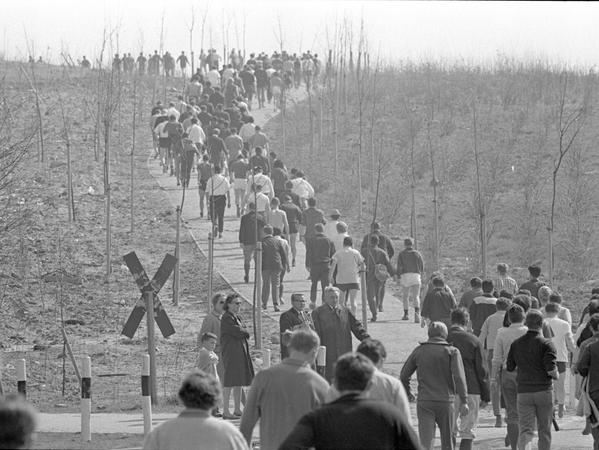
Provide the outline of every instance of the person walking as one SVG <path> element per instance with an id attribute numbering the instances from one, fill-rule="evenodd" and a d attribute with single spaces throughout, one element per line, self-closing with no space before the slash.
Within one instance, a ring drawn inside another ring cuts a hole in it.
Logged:
<path id="1" fill-rule="evenodd" d="M 279 198 L 275 197 L 270 200 L 270 209 L 265 213 L 265 217 L 266 223 L 274 228 L 278 228 L 281 232 L 282 235 L 287 236 L 289 233 L 289 226 L 287 217 L 286 212 L 279 208 L 280 204 Z"/>
<path id="2" fill-rule="evenodd" d="M 559 378 L 556 362 L 557 354 L 555 347 L 550 339 L 545 338 L 541 335 L 543 320 L 542 314 L 536 310 L 530 310 L 526 316 L 525 323 L 528 329 L 525 335 L 517 339 L 512 343 L 507 357 L 506 368 L 508 372 L 512 372 L 517 368 L 516 380 L 517 384 L 517 404 L 519 423 L 518 450 L 527 449 L 533 438 L 536 424 L 538 435 L 538 450 L 549 450 L 551 446 L 551 429 L 553 414 L 553 400 L 552 381 Z"/>
<path id="3" fill-rule="evenodd" d="M 206 153 L 202 155 L 202 160 L 197 166 L 198 188 L 200 215 L 201 219 L 204 217 L 204 206 L 206 202 L 209 209 L 209 201 L 208 197 L 209 193 L 206 192 L 206 188 L 208 181 L 213 175 L 212 166 L 209 161 L 209 157 Z"/>
<path id="4" fill-rule="evenodd" d="M 298 329 L 292 333 L 289 345 L 289 356 L 280 363 L 257 373 L 250 388 L 245 409 L 241 420 L 240 431 L 251 446 L 252 433 L 256 423 L 260 421 L 260 450 L 277 450 L 302 416 L 324 404 L 329 384 L 309 366 L 314 364 L 320 343 L 318 336 L 315 332 L 308 329 Z"/>
<path id="5" fill-rule="evenodd" d="M 417 409 L 418 429 L 421 445 L 424 450 L 432 450 L 435 433 L 435 426 L 439 425 L 442 450 L 454 450 L 453 431 L 456 396 L 460 402 L 459 412 L 461 416 L 469 415 L 467 386 L 463 364 L 459 350 L 447 342 L 448 331 L 446 325 L 442 322 L 432 321 L 428 329 L 428 340 L 415 348 L 406 361 L 400 373 L 400 378 L 410 398 L 410 378 L 416 371 L 418 384 Z"/>
<path id="6" fill-rule="evenodd" d="M 284 249 L 285 254 L 285 258 L 283 268 L 280 273 L 279 288 L 279 300 L 280 304 L 284 304 L 284 299 L 283 295 L 284 291 L 284 280 L 285 274 L 290 272 L 291 268 L 290 261 L 290 246 L 288 242 L 282 234 L 281 229 L 273 226 L 273 235 L 275 239 L 279 240 L 282 245 Z"/>
<path id="7" fill-rule="evenodd" d="M 223 419 L 234 419 L 241 416 L 241 399 L 243 387 L 250 385 L 254 376 L 254 370 L 248 343 L 250 335 L 240 314 L 242 301 L 237 293 L 227 295 L 224 306 L 224 313 L 221 320 L 221 342 L 224 371 L 223 384 L 224 388 Z M 230 396 L 233 390 L 234 402 L 234 413 L 230 414 Z"/>
<path id="8" fill-rule="evenodd" d="M 582 397 L 581 401 L 585 401 L 588 405 L 587 422 L 594 440 L 593 449 L 599 450 L 599 426 L 597 426 L 599 419 L 599 318 L 599 314 L 593 314 L 588 321 L 589 328 L 593 331 L 593 336 L 585 341 L 581 347 L 581 352 L 576 365 L 576 370 L 584 379 L 582 387 Z"/>
<path id="9" fill-rule="evenodd" d="M 215 165 L 213 171 L 214 173 L 207 182 L 206 187 L 206 192 L 208 196 L 209 206 L 209 216 L 213 224 L 214 234 L 218 231 L 218 238 L 221 239 L 224 228 L 224 219 L 225 207 L 231 207 L 230 198 L 230 184 L 226 177 L 222 175 L 222 170 L 221 166 Z"/>
<path id="10" fill-rule="evenodd" d="M 493 283 L 496 290 L 498 292 L 504 291 L 514 296 L 518 291 L 518 284 L 513 278 L 508 275 L 509 266 L 505 263 L 499 263 L 496 268 L 497 272 L 497 277 Z"/>
<path id="11" fill-rule="evenodd" d="M 329 286 L 325 288 L 324 299 L 324 304 L 317 308 L 312 313 L 312 317 L 315 329 L 321 340 L 321 345 L 326 347 L 326 357 L 325 378 L 330 382 L 334 374 L 333 367 L 339 356 L 352 350 L 352 334 L 360 341 L 370 337 L 358 319 L 346 308 L 339 304 L 340 291 L 336 287 Z"/>
<path id="12" fill-rule="evenodd" d="M 436 276 L 432 280 L 433 289 L 426 294 L 422 307 L 422 315 L 421 326 L 424 326 L 426 319 L 430 322 L 439 321 L 444 323 L 447 327 L 451 325 L 450 312 L 457 307 L 456 301 L 452 294 L 445 289 L 445 282 L 440 276 Z"/>
<path id="13" fill-rule="evenodd" d="M 268 224 L 263 227 L 262 252 L 262 308 L 266 310 L 268 301 L 272 290 L 272 298 L 275 312 L 280 311 L 279 306 L 279 292 L 280 274 L 282 270 L 286 270 L 286 256 L 284 247 L 280 240 L 273 237 L 273 228 Z"/>
<path id="14" fill-rule="evenodd" d="M 482 326 L 487 317 L 496 312 L 496 299 L 493 294 L 494 288 L 492 280 L 483 280 L 482 287 L 483 295 L 474 298 L 469 308 L 469 312 L 471 319 L 471 324 L 473 332 L 476 336 L 479 336 L 481 332 Z"/>
<path id="15" fill-rule="evenodd" d="M 332 258 L 331 273 L 335 273 L 335 281 L 334 285 L 340 290 L 343 296 L 342 300 L 343 306 L 348 307 L 355 316 L 357 312 L 357 294 L 360 289 L 360 271 L 365 269 L 364 259 L 360 253 L 353 248 L 353 239 L 348 236 L 343 239 L 343 247 L 336 251 Z"/>
<path id="16" fill-rule="evenodd" d="M 302 213 L 300 232 L 300 240 L 302 240 L 306 246 L 309 240 L 315 237 L 316 232 L 315 225 L 320 224 L 325 225 L 324 212 L 316 207 L 317 202 L 316 198 L 312 197 L 307 200 L 308 206 Z"/>
<path id="17" fill-rule="evenodd" d="M 398 254 L 397 265 L 397 276 L 402 289 L 402 294 L 404 314 L 401 320 L 409 320 L 408 311 L 411 302 L 414 308 L 414 323 L 420 323 L 420 291 L 422 282 L 421 278 L 424 270 L 424 262 L 421 254 L 413 248 L 414 242 L 412 238 L 406 238 L 404 241 L 404 249 Z M 388 257 L 392 258 L 392 254 Z"/>
<path id="18" fill-rule="evenodd" d="M 289 229 L 288 236 L 291 252 L 292 267 L 295 267 L 297 251 L 297 238 L 302 217 L 302 212 L 298 206 L 294 203 L 289 195 L 283 195 L 282 199 L 282 203 L 279 208 L 284 212 L 285 212 Z"/>
<path id="19" fill-rule="evenodd" d="M 463 308 L 457 308 L 451 311 L 451 326 L 448 333 L 447 342 L 458 349 L 463 363 L 468 393 L 468 415 L 462 415 L 454 414 L 454 436 L 460 435 L 460 450 L 471 450 L 476 435 L 479 407 L 483 409 L 490 400 L 489 375 L 484 363 L 483 346 L 473 334 L 468 332 L 466 328 L 469 321 L 469 315 L 467 310 Z M 459 411 L 459 400 L 456 400 L 455 411 Z"/>
<path id="20" fill-rule="evenodd" d="M 377 313 L 383 311 L 383 300 L 385 283 L 388 278 L 393 275 L 394 270 L 385 251 L 378 246 L 380 240 L 376 234 L 370 234 L 370 244 L 366 249 L 362 250 L 362 256 L 366 265 L 366 271 L 367 297 L 369 306 L 371 313 L 371 322 L 376 322 L 377 318 Z"/>
<path id="21" fill-rule="evenodd" d="M 305 265 L 310 274 L 311 285 L 310 294 L 311 308 L 314 309 L 316 302 L 318 283 L 320 282 L 323 294 L 326 286 L 330 285 L 331 273 L 330 269 L 333 256 L 335 252 L 333 243 L 324 235 L 323 225 L 319 223 L 314 225 L 315 235 L 307 241 Z"/>
<path id="22" fill-rule="evenodd" d="M 397 449 L 414 450 L 420 449 L 418 438 L 401 410 L 391 404 L 371 399 L 364 395 L 371 383 L 376 369 L 366 355 L 348 353 L 339 358 L 335 369 L 334 384 L 341 397 L 303 416 L 280 446 L 279 450 L 288 450 L 313 448 L 326 450 L 359 449 L 393 450 Z"/>
<path id="23" fill-rule="evenodd" d="M 483 295 L 482 286 L 482 280 L 478 277 L 473 277 L 470 281 L 470 290 L 465 291 L 460 298 L 459 307 L 465 307 L 468 311 L 471 305 L 474 299 L 475 298 Z"/>
<path id="24" fill-rule="evenodd" d="M 239 241 L 243 250 L 244 264 L 244 282 L 249 283 L 249 274 L 252 258 L 255 253 L 257 239 L 261 239 L 262 235 L 262 230 L 265 224 L 261 217 L 257 216 L 255 209 L 255 204 L 252 202 L 248 202 L 248 212 L 241 217 L 239 232 Z"/>
<path id="25" fill-rule="evenodd" d="M 528 269 L 530 276 L 529 280 L 524 283 L 520 286 L 519 290 L 528 290 L 532 297 L 538 298 L 538 291 L 540 287 L 545 286 L 545 282 L 539 280 L 541 273 L 541 269 L 538 265 L 534 264 L 528 267 Z"/>
<path id="26" fill-rule="evenodd" d="M 245 207 L 245 193 L 247 189 L 247 178 L 249 171 L 249 165 L 243 153 L 239 152 L 234 161 L 230 164 L 229 169 L 230 178 L 233 185 L 237 217 L 240 217 L 244 207 Z"/>

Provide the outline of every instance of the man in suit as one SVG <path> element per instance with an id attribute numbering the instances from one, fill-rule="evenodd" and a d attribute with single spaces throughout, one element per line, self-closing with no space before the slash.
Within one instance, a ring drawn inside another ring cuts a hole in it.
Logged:
<path id="1" fill-rule="evenodd" d="M 330 382 L 333 376 L 333 367 L 339 356 L 352 351 L 352 334 L 360 341 L 370 337 L 359 320 L 357 320 L 350 310 L 339 304 L 340 291 L 337 287 L 327 286 L 324 292 L 324 304 L 314 310 L 312 314 L 315 330 L 319 336 L 321 341 L 321 345 L 326 346 L 326 367 L 325 378 Z"/>
<path id="2" fill-rule="evenodd" d="M 295 293 L 291 295 L 291 307 L 289 310 L 282 313 L 279 319 L 281 346 L 280 344 L 281 352 L 281 361 L 289 356 L 288 344 L 290 333 L 306 324 L 306 315 L 310 314 L 304 311 L 306 301 L 303 294 Z"/>
<path id="3" fill-rule="evenodd" d="M 399 409 L 388 403 L 370 399 L 363 395 L 370 385 L 375 368 L 370 360 L 365 355 L 348 353 L 340 357 L 336 364 L 334 385 L 341 395 L 338 399 L 319 408 L 303 416 L 278 449 L 286 450 L 310 448 L 327 449 L 352 449 L 361 448 L 384 449 L 420 449 L 418 439 L 404 415 Z"/>
<path id="4" fill-rule="evenodd" d="M 273 235 L 273 228 L 269 225 L 265 225 L 263 228 L 264 237 L 262 241 L 262 306 L 265 310 L 272 289 L 272 298 L 275 312 L 279 312 L 279 292 L 280 274 L 282 270 L 286 269 L 287 257 L 282 243 L 280 239 L 276 239 Z"/>

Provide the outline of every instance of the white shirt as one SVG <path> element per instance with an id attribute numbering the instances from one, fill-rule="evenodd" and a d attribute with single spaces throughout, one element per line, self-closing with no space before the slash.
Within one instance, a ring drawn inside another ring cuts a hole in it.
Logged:
<path id="1" fill-rule="evenodd" d="M 337 229 L 337 224 L 340 222 L 337 220 L 331 220 L 326 222 L 324 226 L 324 233 L 326 237 L 330 240 L 334 242 L 334 240 L 338 234 Z M 340 247 L 335 247 L 336 250 L 340 250 Z"/>
<path id="2" fill-rule="evenodd" d="M 575 348 L 575 344 L 573 339 L 573 335 L 569 324 L 564 320 L 554 317 L 549 317 L 544 320 L 551 328 L 554 335 L 551 339 L 557 351 L 557 362 L 568 362 L 568 353 L 569 351 L 573 352 Z"/>
<path id="3" fill-rule="evenodd" d="M 301 198 L 305 198 L 305 199 L 314 197 L 315 192 L 312 186 L 305 179 L 301 178 L 296 178 L 292 180 L 293 185 L 292 192 L 299 196 Z"/>
<path id="4" fill-rule="evenodd" d="M 264 193 L 260 192 L 258 193 L 257 193 L 255 197 L 256 207 L 256 211 L 259 212 L 264 212 L 270 210 L 270 199 Z M 250 193 L 249 202 L 253 201 L 255 195 L 251 194 Z"/>
<path id="5" fill-rule="evenodd" d="M 193 143 L 199 143 L 204 144 L 206 139 L 205 134 L 201 127 L 197 124 L 192 124 L 189 128 L 188 130 L 189 138 Z"/>
<path id="6" fill-rule="evenodd" d="M 344 232 L 345 233 L 338 233 L 333 237 L 335 238 L 331 239 L 335 247 L 335 251 L 339 251 L 343 249 L 343 244 L 345 237 L 350 237 L 348 233 Z"/>
<path id="7" fill-rule="evenodd" d="M 360 283 L 359 269 L 363 265 L 364 261 L 362 256 L 359 251 L 350 247 L 342 247 L 341 250 L 336 251 L 332 258 L 333 259 L 333 263 L 337 268 L 336 283 L 341 284 Z"/>
<path id="8" fill-rule="evenodd" d="M 230 189 L 230 185 L 228 179 L 221 174 L 214 174 L 207 182 L 205 193 L 209 196 L 213 196 L 226 195 Z"/>
<path id="9" fill-rule="evenodd" d="M 169 123 L 166 121 L 162 121 L 164 122 L 159 123 L 154 130 L 154 131 L 158 136 L 162 138 L 166 138 L 168 137 L 168 133 L 164 130 L 166 123 Z"/>
<path id="10" fill-rule="evenodd" d="M 239 129 L 239 134 L 243 140 L 243 142 L 248 142 L 253 135 L 255 134 L 255 124 L 251 123 L 248 122 L 241 126 L 240 131 Z"/>
<path id="11" fill-rule="evenodd" d="M 246 195 L 252 196 L 251 188 L 253 183 L 262 187 L 261 192 L 266 195 L 270 198 L 274 197 L 274 189 L 272 183 L 270 179 L 267 175 L 261 174 L 257 174 L 255 175 L 249 175 L 247 180 L 248 182 L 246 190 Z"/>
<path id="12" fill-rule="evenodd" d="M 175 120 L 178 121 L 180 116 L 180 112 L 174 107 L 169 107 L 166 111 L 166 115 L 170 118 L 171 114 L 175 116 Z"/>
<path id="13" fill-rule="evenodd" d="M 211 83 L 211 86 L 220 86 L 220 76 L 219 72 L 215 69 L 213 69 L 208 72 L 206 76 L 207 80 Z"/>

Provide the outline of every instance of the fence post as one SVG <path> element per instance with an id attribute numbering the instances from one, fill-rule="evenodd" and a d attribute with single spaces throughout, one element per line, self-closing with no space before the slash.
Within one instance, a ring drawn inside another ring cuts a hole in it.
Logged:
<path id="1" fill-rule="evenodd" d="M 271 365 L 271 349 L 263 349 L 263 363 L 262 368 L 265 369 L 269 368 Z"/>
<path id="2" fill-rule="evenodd" d="M 361 289 L 362 309 L 362 324 L 366 332 L 368 327 L 367 306 L 368 301 L 367 296 L 367 292 L 366 271 L 361 269 L 360 274 Z"/>
<path id="3" fill-rule="evenodd" d="M 256 330 L 255 349 L 262 349 L 262 278 L 261 274 L 262 260 L 262 244 L 259 240 L 256 244 L 255 281 L 255 291 L 256 295 L 254 305 L 256 312 Z"/>
<path id="4" fill-rule="evenodd" d="M 153 405 L 157 404 L 156 375 L 156 357 L 154 315 L 154 296 L 152 291 L 148 291 L 146 294 L 146 309 L 148 344 L 148 351 L 150 367 L 150 388 L 151 402 Z"/>
<path id="5" fill-rule="evenodd" d="M 181 209 L 179 205 L 177 205 L 176 210 L 176 235 L 175 256 L 177 260 L 175 264 L 174 274 L 173 299 L 173 305 L 178 306 L 179 302 L 180 282 L 180 236 L 181 214 Z"/>
<path id="6" fill-rule="evenodd" d="M 81 389 L 81 438 L 82 442 L 91 442 L 91 358 L 88 356 L 83 356 L 81 363 L 82 368 Z"/>
<path id="7" fill-rule="evenodd" d="M 319 346 L 317 356 L 317 372 L 322 376 L 326 378 L 326 347 L 324 346 Z"/>
<path id="8" fill-rule="evenodd" d="M 151 401 L 150 378 L 150 356 L 147 354 L 143 355 L 141 376 L 142 400 L 142 409 L 144 425 L 144 436 L 151 432 L 152 425 L 152 406 Z"/>
<path id="9" fill-rule="evenodd" d="M 208 234 L 208 287 L 207 285 L 208 293 L 207 300 L 208 306 L 208 312 L 211 312 L 212 308 L 212 302 L 211 304 L 212 294 L 212 271 L 213 263 L 212 265 L 213 257 L 213 234 L 211 230 Z"/>
<path id="10" fill-rule="evenodd" d="M 19 393 L 26 397 L 26 363 L 25 359 L 20 359 L 16 361 L 17 383 L 17 389 Z"/>

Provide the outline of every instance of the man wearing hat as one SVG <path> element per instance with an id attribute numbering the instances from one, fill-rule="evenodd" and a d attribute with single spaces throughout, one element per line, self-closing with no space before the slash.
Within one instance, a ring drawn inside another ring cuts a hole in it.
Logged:
<path id="1" fill-rule="evenodd" d="M 340 213 L 338 209 L 333 209 L 329 215 L 329 219 L 326 223 L 324 227 L 324 235 L 332 241 L 334 241 L 337 235 L 337 224 L 339 223 Z"/>

